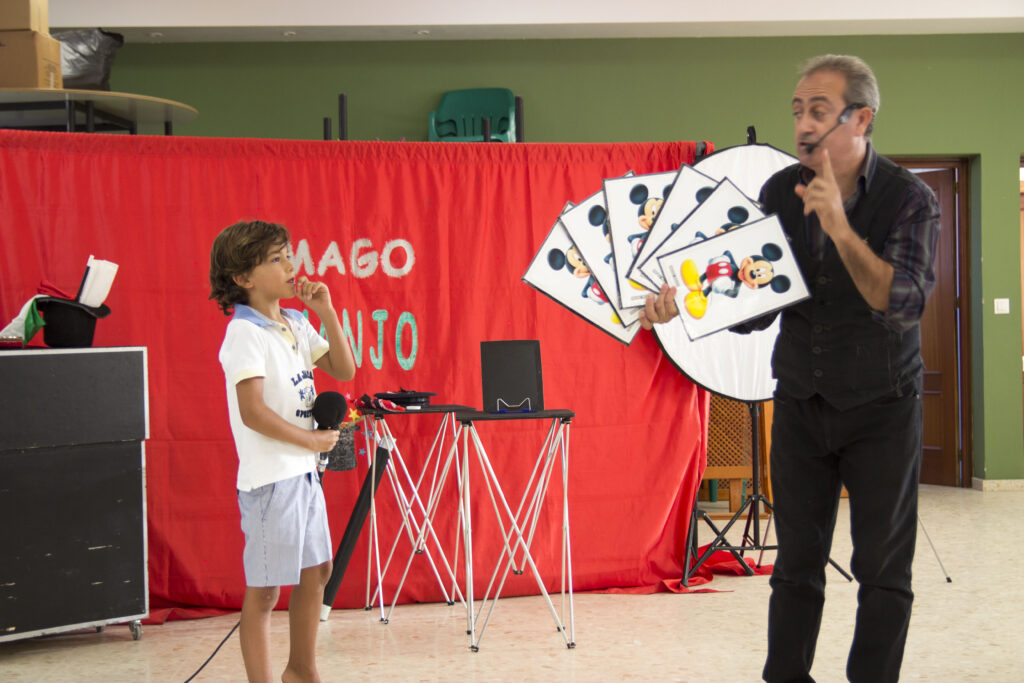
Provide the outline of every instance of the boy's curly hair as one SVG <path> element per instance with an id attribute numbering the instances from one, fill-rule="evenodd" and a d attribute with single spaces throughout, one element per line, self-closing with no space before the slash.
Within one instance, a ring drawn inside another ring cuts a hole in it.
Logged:
<path id="1" fill-rule="evenodd" d="M 236 304 L 245 304 L 248 300 L 247 292 L 234 281 L 234 277 L 251 271 L 262 262 L 270 250 L 290 243 L 289 231 L 282 225 L 264 221 L 254 220 L 238 222 L 222 230 L 213 242 L 210 258 L 210 277 L 211 293 L 209 298 L 215 300 L 225 315 L 231 315 Z"/>

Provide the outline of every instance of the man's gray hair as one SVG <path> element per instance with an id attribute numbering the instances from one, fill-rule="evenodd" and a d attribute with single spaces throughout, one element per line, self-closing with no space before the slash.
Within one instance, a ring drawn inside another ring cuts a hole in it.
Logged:
<path id="1" fill-rule="evenodd" d="M 876 77 L 868 64 L 858 57 L 850 55 L 837 55 L 829 54 L 811 58 L 800 67 L 798 72 L 801 79 L 819 71 L 836 71 L 846 78 L 846 88 L 843 96 L 846 104 L 859 104 L 870 108 L 875 115 L 864 136 L 870 138 L 880 105 L 880 95 Z"/>

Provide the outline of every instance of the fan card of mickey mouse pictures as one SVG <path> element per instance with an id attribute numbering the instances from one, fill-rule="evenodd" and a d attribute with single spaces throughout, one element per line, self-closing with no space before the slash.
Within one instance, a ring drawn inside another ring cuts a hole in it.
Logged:
<path id="1" fill-rule="evenodd" d="M 697 189 L 697 199 L 700 203 L 686 217 L 664 210 L 662 218 L 672 222 L 682 221 L 677 228 L 653 251 L 651 259 L 641 265 L 641 271 L 660 285 L 664 280 L 657 258 L 696 242 L 732 230 L 741 225 L 765 217 L 758 205 L 740 191 L 729 179 L 725 178 L 709 192 L 703 188 Z M 685 210 L 686 206 L 681 206 L 679 210 Z M 674 212 L 674 207 L 666 207 Z"/>
<path id="2" fill-rule="evenodd" d="M 720 183 L 688 165 L 683 165 L 676 176 L 672 188 L 661 207 L 656 220 L 627 274 L 628 279 L 644 285 L 653 292 L 657 292 L 664 281 L 655 261 L 645 273 L 640 267 L 650 258 L 657 248 L 714 189 Z"/>
<path id="3" fill-rule="evenodd" d="M 562 222 L 557 220 L 522 278 L 525 282 L 628 346 L 641 328 L 638 320 L 627 327 L 623 326 L 618 315 L 570 237 Z M 562 215 L 572 207 L 571 203 L 566 205 Z"/>
<path id="4" fill-rule="evenodd" d="M 653 284 L 643 280 L 633 281 L 627 275 L 654 225 L 660 209 L 672 190 L 678 171 L 603 180 L 604 196 L 607 210 L 620 307 L 642 306 L 650 289 L 654 289 Z"/>
<path id="5" fill-rule="evenodd" d="M 619 302 L 617 280 L 611 244 L 611 240 L 603 191 L 599 191 L 564 213 L 560 219 L 571 240 L 576 246 L 590 272 L 607 296 L 608 302 L 623 325 L 629 327 L 638 320 L 640 307 L 622 307 Z"/>
<path id="6" fill-rule="evenodd" d="M 694 340 L 780 309 L 809 297 L 809 293 L 777 216 L 772 215 L 657 257 L 667 281 L 678 290 L 675 299 L 679 312 L 679 316 L 688 336 Z"/>

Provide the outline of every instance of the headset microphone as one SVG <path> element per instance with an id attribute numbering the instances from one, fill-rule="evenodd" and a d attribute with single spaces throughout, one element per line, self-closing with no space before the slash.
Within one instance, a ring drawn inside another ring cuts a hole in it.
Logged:
<path id="1" fill-rule="evenodd" d="M 813 153 L 822 143 L 828 135 L 842 125 L 848 122 L 852 116 L 853 112 L 857 109 L 861 108 L 865 105 L 857 104 L 850 104 L 841 111 L 835 125 L 834 125 L 816 141 L 807 145 L 805 148 L 808 154 Z"/>

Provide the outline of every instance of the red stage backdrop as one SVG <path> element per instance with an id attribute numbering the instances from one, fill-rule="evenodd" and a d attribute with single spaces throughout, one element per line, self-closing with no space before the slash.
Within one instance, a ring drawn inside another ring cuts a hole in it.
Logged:
<path id="1" fill-rule="evenodd" d="M 74 295 L 89 254 L 121 265 L 108 302 L 113 314 L 98 323 L 94 346 L 148 346 L 150 438 L 145 447 L 151 608 L 240 608 L 244 587 L 235 485 L 236 461 L 226 413 L 224 378 L 216 356 L 227 320 L 208 298 L 209 247 L 220 229 L 240 219 L 261 218 L 288 226 L 301 273 L 326 282 L 346 325 L 359 370 L 354 381 L 344 386 L 317 372 L 317 388 L 358 394 L 405 389 L 437 392 L 434 402 L 480 406 L 480 340 L 540 339 L 546 407 L 573 409 L 569 488 L 575 590 L 654 587 L 680 579 L 687 521 L 704 464 L 707 395 L 672 368 L 649 333 L 641 332 L 627 348 L 520 281 L 566 201 L 578 202 L 601 188 L 603 178 L 673 170 L 694 160 L 693 142 L 593 145 L 330 142 L 142 137 L 0 131 L 1 325 L 12 319 L 44 278 Z M 547 425 L 531 421 L 478 425 L 483 442 L 513 501 L 531 471 Z M 355 472 L 327 472 L 325 483 L 333 540 L 339 542 L 367 466 L 364 458 Z M 475 497 L 474 535 L 480 596 L 499 549 L 490 501 L 482 490 Z M 415 472 L 434 435 L 440 416 L 392 418 L 399 446 Z M 560 509 L 550 505 L 542 516 L 534 551 L 552 589 L 558 586 Z M 367 547 L 364 530 L 335 603 L 336 608 L 364 606 Z M 417 560 L 402 593 L 403 602 L 440 600 L 436 583 L 423 560 Z M 384 483 L 377 496 L 383 551 L 390 547 L 399 519 L 393 495 Z M 510 579 L 504 594 L 536 593 L 529 573 Z M 437 524 L 453 528 L 454 490 L 450 485 Z M 386 576 L 385 596 L 392 596 L 409 547 L 403 540 L 400 565 Z M 549 495 L 561 497 L 561 479 L 555 476 Z"/>

